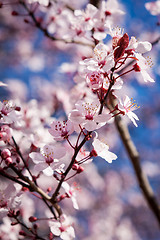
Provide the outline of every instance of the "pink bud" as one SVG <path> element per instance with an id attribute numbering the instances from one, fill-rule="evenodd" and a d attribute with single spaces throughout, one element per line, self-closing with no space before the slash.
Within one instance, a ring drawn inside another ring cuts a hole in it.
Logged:
<path id="1" fill-rule="evenodd" d="M 12 11 L 11 15 L 14 16 L 18 16 L 19 15 L 18 12 L 14 11 Z"/>
<path id="2" fill-rule="evenodd" d="M 9 149 L 3 149 L 1 153 L 1 157 L 4 159 L 9 158 L 7 157 L 11 157 L 11 153 Z"/>
<path id="3" fill-rule="evenodd" d="M 13 162 L 11 157 L 7 157 L 5 160 L 6 165 L 8 165 L 12 163 Z"/>
<path id="4" fill-rule="evenodd" d="M 96 157 L 98 155 L 96 151 L 95 150 L 94 148 L 90 153 L 91 158 L 92 156 Z"/>
<path id="5" fill-rule="evenodd" d="M 84 168 L 80 166 L 77 171 L 78 174 L 84 171 Z"/>
<path id="6" fill-rule="evenodd" d="M 62 199 L 66 198 L 66 195 L 64 194 L 60 196 L 59 201 L 64 200 Z"/>
<path id="7" fill-rule="evenodd" d="M 27 234 L 22 230 L 20 230 L 19 233 L 19 235 L 23 236 L 27 236 Z"/>
<path id="8" fill-rule="evenodd" d="M 29 221 L 32 222 L 38 221 L 37 220 L 37 218 L 33 216 L 31 216 L 30 218 L 29 216 Z"/>
<path id="9" fill-rule="evenodd" d="M 136 72 L 140 72 L 141 70 L 141 69 L 137 63 L 133 65 L 134 71 Z"/>
<path id="10" fill-rule="evenodd" d="M 76 171 L 79 169 L 79 165 L 77 164 L 73 164 L 72 169 Z"/>

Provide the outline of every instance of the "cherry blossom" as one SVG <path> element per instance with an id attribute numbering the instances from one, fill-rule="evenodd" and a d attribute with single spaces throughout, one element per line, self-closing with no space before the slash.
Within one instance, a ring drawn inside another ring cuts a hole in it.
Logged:
<path id="1" fill-rule="evenodd" d="M 49 0 L 28 0 L 30 4 L 37 2 L 41 5 L 47 7 L 49 4 Z"/>
<path id="2" fill-rule="evenodd" d="M 134 112 L 138 107 L 134 101 L 127 96 L 135 94 L 130 85 L 130 76 L 140 76 L 144 82 L 154 82 L 149 72 L 150 58 L 144 58 L 143 54 L 152 50 L 151 42 L 138 40 L 134 37 L 130 37 L 123 29 L 113 26 L 119 25 L 124 14 L 122 5 L 116 0 L 89 1 L 85 0 L 78 1 L 72 0 L 20 0 L 16 1 L 8 0 L 7 3 L 0 2 L 0 8 L 2 12 L 2 34 L 3 32 L 3 21 L 9 30 L 13 28 L 16 38 L 16 49 L 11 59 L 20 73 L 19 62 L 30 72 L 38 71 L 31 85 L 31 95 L 34 99 L 27 101 L 30 94 L 26 86 L 19 83 L 13 78 L 8 81 L 8 89 L 12 99 L 16 100 L 16 104 L 12 100 L 0 102 L 0 174 L 1 178 L 0 187 L 0 216 L 4 217 L 3 221 L 0 226 L 0 239 L 4 240 L 31 239 L 54 239 L 73 240 L 75 236 L 72 219 L 64 214 L 67 200 L 73 204 L 73 208 L 66 208 L 76 219 L 74 225 L 77 229 L 77 239 L 107 239 L 136 239 L 140 239 L 139 234 L 135 234 L 134 224 L 138 218 L 133 213 L 141 209 L 146 214 L 144 202 L 133 189 L 135 189 L 135 182 L 129 174 L 121 169 L 118 173 L 108 165 L 107 174 L 100 161 L 96 165 L 92 162 L 94 157 L 99 157 L 110 163 L 118 158 L 109 148 L 116 147 L 118 152 L 122 152 L 118 147 L 119 142 L 115 127 L 111 124 L 118 115 L 125 119 L 125 115 L 131 120 L 136 127 L 139 119 Z M 154 15 L 159 15 L 159 1 L 152 3 L 147 3 L 146 8 Z M 73 181 L 73 177 L 84 188 L 77 200 L 76 192 L 77 188 Z M 38 37 L 33 33 L 34 29 L 40 30 L 40 47 L 36 49 Z M 9 34 L 5 33 L 0 36 L 2 42 Z M 60 67 L 57 56 L 64 60 Z M 24 20 L 23 31 L 18 31 Z M 159 174 L 152 168 L 152 175 Z M 0 87 L 7 86 L 0 81 Z M 74 208 L 78 210 L 79 206 L 82 211 L 78 213 Z M 153 127 L 154 118 L 149 125 Z M 22 109 L 16 105 L 19 101 Z M 129 203 L 125 209 L 124 202 Z M 55 84 L 55 76 L 59 82 Z M 128 75 L 132 71 L 137 73 Z"/>
<path id="3" fill-rule="evenodd" d="M 111 1 L 113 0 L 109 0 L 106 2 L 107 1 L 102 1 L 100 5 L 100 7 L 96 15 L 95 14 L 94 25 L 94 32 L 93 37 L 98 40 L 101 40 L 106 38 L 107 34 L 110 34 L 110 27 L 115 25 L 120 17 L 120 16 L 124 15 L 124 13 L 120 8 L 120 6 L 117 0 Z"/>
<path id="4" fill-rule="evenodd" d="M 95 102 L 90 101 L 86 102 L 82 101 L 77 102 L 75 106 L 76 106 L 76 109 L 72 111 L 69 115 L 69 119 L 74 123 L 76 124 L 80 124 L 84 127 L 89 131 L 92 131 L 99 128 L 111 119 L 111 115 L 107 114 L 103 114 L 103 113 L 99 115 L 99 113 L 100 105 L 98 100 L 94 101 Z"/>
<path id="5" fill-rule="evenodd" d="M 13 209 L 11 210 L 18 208 L 20 206 L 21 200 L 21 195 L 19 191 L 14 185 L 13 183 L 8 183 L 1 181 L 0 186 L 0 216 L 3 217 L 7 215 L 8 214 L 8 210 Z"/>
<path id="6" fill-rule="evenodd" d="M 152 44 L 150 42 L 146 41 L 137 41 L 137 40 L 136 38 L 132 36 L 129 42 L 129 44 L 127 49 L 133 49 L 131 50 L 138 52 L 136 53 L 140 53 L 142 54 L 147 52 L 151 50 L 152 48 Z"/>
<path id="7" fill-rule="evenodd" d="M 63 182 L 62 187 L 64 188 L 65 192 L 66 193 L 68 198 L 71 198 L 73 205 L 73 206 L 75 209 L 79 209 L 78 204 L 76 198 L 76 191 L 75 193 L 76 189 L 75 190 L 74 186 L 71 186 L 71 188 L 67 182 Z"/>
<path id="8" fill-rule="evenodd" d="M 73 123 L 72 122 L 68 120 L 69 121 L 64 121 L 62 122 L 58 121 L 54 121 L 50 126 L 51 128 L 49 129 L 49 133 L 53 136 L 55 140 L 59 141 L 63 140 L 67 138 L 73 133 L 74 129 Z"/>
<path id="9" fill-rule="evenodd" d="M 6 101 L 0 102 L 0 122 L 3 123 L 8 123 L 8 124 L 10 123 L 17 122 L 20 116 L 19 112 L 20 110 L 20 108 L 15 105 L 10 99 L 10 101 L 4 100 Z"/>
<path id="10" fill-rule="evenodd" d="M 159 15 L 160 13 L 160 1 L 158 0 L 157 1 L 151 2 L 149 2 L 145 3 L 145 6 L 148 11 L 153 15 Z"/>
<path id="11" fill-rule="evenodd" d="M 107 53 L 109 52 L 109 48 L 104 44 L 103 43 L 98 43 L 94 49 L 94 54 L 93 58 L 89 58 L 82 61 L 79 63 L 85 66 L 85 71 L 88 72 L 100 70 L 103 72 L 107 72 L 107 74 L 114 65 L 114 62 L 113 53 Z"/>
<path id="12" fill-rule="evenodd" d="M 75 236 L 74 228 L 72 227 L 72 223 L 70 219 L 71 218 L 69 218 L 65 215 L 63 213 L 63 216 L 61 216 L 60 222 L 56 221 L 49 222 L 51 232 L 56 236 L 59 236 L 61 239 L 66 240 L 71 240 L 76 237 Z"/>
<path id="13" fill-rule="evenodd" d="M 152 60 L 151 62 L 150 58 L 145 58 L 139 53 L 135 53 L 135 56 L 137 60 L 137 63 L 133 66 L 135 71 L 135 72 L 139 72 L 141 74 L 141 78 L 145 81 L 143 82 L 155 82 L 153 78 L 150 76 L 148 72 L 150 67 L 152 66 Z"/>
<path id="14" fill-rule="evenodd" d="M 0 141 L 8 141 L 9 142 L 12 136 L 12 129 L 7 125 L 2 125 L 0 128 Z"/>
<path id="15" fill-rule="evenodd" d="M 120 102 L 118 104 L 118 108 L 121 112 L 121 113 L 125 115 L 126 114 L 136 127 L 138 126 L 135 120 L 139 120 L 139 119 L 135 113 L 132 112 L 137 109 L 138 108 L 139 108 L 135 102 L 127 96 L 125 96 L 122 101 L 120 98 Z"/>
<path id="16" fill-rule="evenodd" d="M 95 154 L 93 155 L 97 156 L 97 155 L 101 157 L 107 161 L 108 163 L 112 163 L 112 161 L 117 159 L 117 156 L 113 153 L 109 151 L 109 146 L 106 144 L 100 141 L 99 139 L 95 138 L 92 144 L 94 148 Z"/>
<path id="17" fill-rule="evenodd" d="M 44 174 L 48 176 L 52 176 L 54 172 L 54 170 L 53 170 L 55 167 L 57 162 L 59 162 L 59 159 L 63 157 L 64 156 L 66 152 L 64 147 L 56 145 L 45 145 L 44 147 L 40 149 L 40 153 L 36 152 L 33 152 L 29 154 L 30 157 L 36 165 L 35 165 L 34 169 L 38 171 L 43 171 Z"/>
<path id="18" fill-rule="evenodd" d="M 74 11 L 74 14 L 80 22 L 83 22 L 84 28 L 87 30 L 91 30 L 94 26 L 94 22 L 95 16 L 98 10 L 96 7 L 91 4 L 87 4 L 85 11 L 77 10 Z"/>
<path id="19" fill-rule="evenodd" d="M 3 240 L 13 240 L 22 239 L 20 238 L 19 237 L 19 233 L 21 229 L 21 226 L 18 224 L 14 225 L 14 226 L 11 224 L 12 222 L 7 216 L 2 219 L 3 221 L 1 225 L 0 226 L 0 238 Z"/>

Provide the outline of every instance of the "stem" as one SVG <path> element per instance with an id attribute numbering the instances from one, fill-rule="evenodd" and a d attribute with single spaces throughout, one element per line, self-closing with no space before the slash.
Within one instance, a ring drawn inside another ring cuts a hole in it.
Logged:
<path id="1" fill-rule="evenodd" d="M 99 111 L 99 115 L 102 113 L 103 107 L 106 100 L 112 87 L 114 84 L 114 82 L 112 81 L 110 81 L 110 84 L 106 94 L 104 97 L 104 98 L 101 102 L 100 110 Z"/>
<path id="2" fill-rule="evenodd" d="M 86 142 L 87 141 L 87 137 L 91 135 L 89 134 L 93 133 L 91 132 L 92 131 L 88 132 L 87 136 L 84 137 L 84 138 L 78 147 L 75 148 L 75 151 L 70 163 L 68 167 L 63 175 L 63 179 L 62 177 L 56 189 L 51 198 L 51 202 L 55 203 L 55 200 L 58 194 L 62 184 L 70 170 L 71 170 L 73 164 L 74 164 L 76 157 L 78 153 L 82 147 Z"/>
<path id="3" fill-rule="evenodd" d="M 116 126 L 124 145 L 132 164 L 138 181 L 140 187 L 143 193 L 145 199 L 156 218 L 160 226 L 160 206 L 158 203 L 151 186 L 149 182 L 147 177 L 143 171 L 141 166 L 140 163 L 140 156 L 132 140 L 128 129 L 124 122 L 120 116 L 115 116 L 115 122 Z M 111 99 L 113 108 L 116 104 L 115 101 L 112 99 Z"/>
<path id="4" fill-rule="evenodd" d="M 19 184 L 26 188 L 30 189 L 30 186 L 27 184 L 19 180 L 13 176 L 8 174 L 9 173 L 5 173 L 3 169 L 0 168 L 0 175 L 6 178 Z"/>
<path id="5" fill-rule="evenodd" d="M 67 137 L 66 139 L 67 141 L 72 148 L 75 149 L 75 148 L 71 143 Z"/>
<path id="6" fill-rule="evenodd" d="M 31 233 L 35 236 L 33 237 L 36 237 L 36 239 L 45 240 L 45 238 L 43 238 L 38 235 L 37 236 L 37 232 L 36 234 L 32 229 L 28 227 L 16 217 L 15 218 L 17 222 L 18 223 Z"/>
<path id="7" fill-rule="evenodd" d="M 133 68 L 129 70 L 116 77 L 115 80 L 124 75 L 134 70 L 134 68 Z"/>
<path id="8" fill-rule="evenodd" d="M 19 148 L 19 147 L 16 142 L 13 136 L 12 135 L 12 139 L 16 148 L 16 150 L 18 154 L 22 160 L 25 167 L 28 171 L 30 175 L 32 178 L 33 180 L 33 176 L 29 168 L 28 169 L 28 164 L 27 166 L 26 162 L 23 157 Z"/>

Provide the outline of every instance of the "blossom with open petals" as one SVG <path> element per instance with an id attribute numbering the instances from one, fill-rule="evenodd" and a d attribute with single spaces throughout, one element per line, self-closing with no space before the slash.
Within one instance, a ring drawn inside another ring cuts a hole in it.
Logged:
<path id="1" fill-rule="evenodd" d="M 63 181 L 62 186 L 64 189 L 66 193 L 68 198 L 71 198 L 73 205 L 73 206 L 75 209 L 79 209 L 78 204 L 76 198 L 76 191 L 75 193 L 76 189 L 72 186 L 68 186 L 70 185 L 66 182 L 64 182 Z"/>
<path id="2" fill-rule="evenodd" d="M 72 134 L 74 130 L 74 127 L 72 122 L 68 120 L 69 121 L 53 121 L 53 122 L 50 126 L 52 127 L 49 129 L 49 133 L 53 136 L 55 140 L 60 141 L 64 139 L 68 138 L 68 136 Z"/>
<path id="3" fill-rule="evenodd" d="M 104 44 L 103 43 L 98 43 L 94 49 L 94 54 L 93 58 L 84 59 L 86 60 L 80 62 L 80 64 L 85 66 L 85 71 L 88 72 L 92 71 L 96 71 L 100 69 L 102 70 L 100 71 L 106 72 L 110 71 L 111 68 L 114 67 L 114 60 L 113 53 L 107 53 L 109 52 L 109 48 Z"/>
<path id="4" fill-rule="evenodd" d="M 63 214 L 60 219 L 60 221 L 55 221 L 49 222 L 51 232 L 56 236 L 59 236 L 61 239 L 66 240 L 71 240 L 75 238 L 75 232 L 73 226 L 72 228 L 72 223 L 70 219 L 71 218 L 69 218 L 65 215 Z"/>
<path id="5" fill-rule="evenodd" d="M 19 120 L 20 115 L 19 113 L 20 109 L 19 107 L 15 107 L 17 106 L 10 100 L 11 101 L 4 100 L 6 101 L 0 102 L 0 122 L 2 123 L 6 123 L 11 124 L 9 123 L 17 122 L 18 118 Z"/>
<path id="6" fill-rule="evenodd" d="M 76 109 L 75 109 L 69 114 L 69 118 L 72 122 L 76 124 L 80 124 L 84 127 L 89 131 L 92 131 L 99 128 L 104 125 L 105 125 L 105 123 L 111 119 L 111 115 L 109 114 L 110 113 L 106 114 L 103 113 L 99 115 L 100 104 L 98 100 L 94 101 L 95 102 L 90 101 L 86 102 L 82 101 L 78 101 L 76 104 Z"/>
<path id="7" fill-rule="evenodd" d="M 132 112 L 137 109 L 138 108 L 139 108 L 135 102 L 127 96 L 125 96 L 122 101 L 120 98 L 120 102 L 118 104 L 118 108 L 124 115 L 126 114 L 136 127 L 138 126 L 135 120 L 139 120 L 139 119 L 135 113 Z"/>
<path id="8" fill-rule="evenodd" d="M 149 58 L 145 58 L 139 53 L 135 53 L 135 56 L 137 60 L 137 63 L 133 65 L 133 67 L 135 71 L 135 72 L 139 72 L 140 73 L 142 78 L 143 78 L 144 82 L 155 82 L 153 78 L 150 76 L 148 72 L 150 67 L 152 66 L 152 63 L 150 59 Z"/>
<path id="9" fill-rule="evenodd" d="M 97 155 L 101 157 L 107 161 L 108 163 L 112 163 L 112 161 L 117 159 L 117 156 L 113 153 L 109 151 L 109 146 L 102 142 L 96 138 L 95 138 L 92 144 L 94 148 L 95 153 L 97 153 Z M 96 154 L 95 155 L 96 157 Z"/>
<path id="10" fill-rule="evenodd" d="M 52 176 L 54 172 L 54 167 L 55 167 L 57 162 L 59 162 L 59 159 L 63 157 L 66 153 L 66 152 L 65 148 L 56 144 L 57 145 L 46 145 L 42 148 L 40 149 L 40 153 L 36 152 L 33 152 L 29 154 L 29 155 L 33 161 L 36 165 L 35 165 L 34 169 L 39 171 L 43 171 L 44 174 L 48 176 Z"/>

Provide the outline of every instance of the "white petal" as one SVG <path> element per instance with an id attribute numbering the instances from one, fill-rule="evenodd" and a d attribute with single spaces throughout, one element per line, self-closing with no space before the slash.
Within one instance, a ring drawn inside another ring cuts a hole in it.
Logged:
<path id="1" fill-rule="evenodd" d="M 47 176 L 52 176 L 54 171 L 52 169 L 49 165 L 47 168 L 43 170 L 43 173 Z"/>

